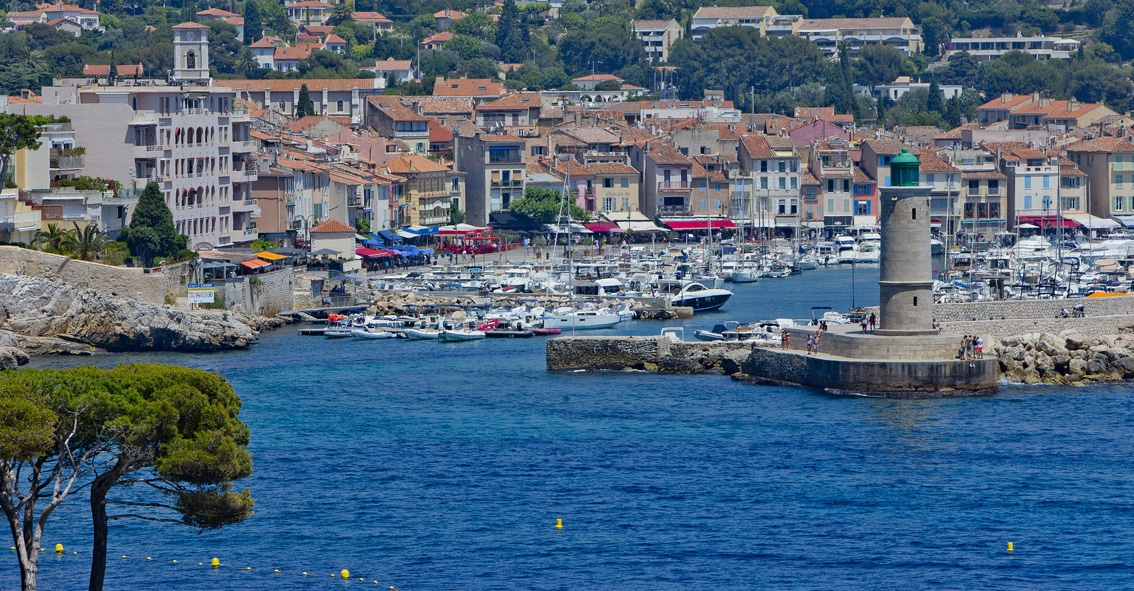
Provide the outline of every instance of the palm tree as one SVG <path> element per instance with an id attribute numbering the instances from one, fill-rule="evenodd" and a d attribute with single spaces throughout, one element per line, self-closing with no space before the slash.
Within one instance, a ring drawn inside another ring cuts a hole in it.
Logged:
<path id="1" fill-rule="evenodd" d="M 67 242 L 75 257 L 81 260 L 87 261 L 92 259 L 94 255 L 100 252 L 107 240 L 106 235 L 94 225 L 88 224 L 86 227 L 80 228 L 77 223 L 73 222 L 75 226 L 73 233 L 69 236 Z"/>
<path id="2" fill-rule="evenodd" d="M 68 241 L 70 232 L 61 228 L 55 224 L 48 224 L 47 229 L 38 231 L 32 241 L 32 245 L 44 245 L 58 252 Z"/>
<path id="3" fill-rule="evenodd" d="M 246 75 L 251 71 L 261 66 L 247 46 L 242 46 L 236 57 L 234 66 L 241 74 Z"/>
<path id="4" fill-rule="evenodd" d="M 25 46 L 15 52 L 18 60 L 23 62 L 36 71 L 47 71 L 47 60 L 45 50 L 33 50 L 29 47 Z"/>

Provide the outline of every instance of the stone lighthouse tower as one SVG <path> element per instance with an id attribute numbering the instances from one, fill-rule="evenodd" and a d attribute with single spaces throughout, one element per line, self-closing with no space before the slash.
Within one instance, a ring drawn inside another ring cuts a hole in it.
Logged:
<path id="1" fill-rule="evenodd" d="M 893 186 L 880 187 L 881 236 L 880 281 L 880 326 L 875 334 L 890 336 L 910 336 L 936 334 L 933 324 L 933 307 L 929 193 L 932 187 L 920 185 L 920 161 L 904 147 L 902 153 L 891 161 L 891 175 Z"/>

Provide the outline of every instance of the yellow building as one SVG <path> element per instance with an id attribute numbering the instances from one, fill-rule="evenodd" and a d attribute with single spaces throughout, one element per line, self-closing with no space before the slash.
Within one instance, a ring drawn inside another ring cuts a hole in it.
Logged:
<path id="1" fill-rule="evenodd" d="M 454 203 L 461 212 L 464 207 L 462 174 L 453 170 L 447 166 L 420 155 L 412 154 L 398 157 L 386 163 L 382 170 L 383 173 L 394 174 L 406 179 L 397 207 L 391 221 L 394 227 L 401 227 L 414 225 L 431 226 L 450 224 L 450 208 Z"/>

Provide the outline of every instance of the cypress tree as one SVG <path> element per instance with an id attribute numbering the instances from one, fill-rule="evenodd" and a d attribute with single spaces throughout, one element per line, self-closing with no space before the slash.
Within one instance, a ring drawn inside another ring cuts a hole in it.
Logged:
<path id="1" fill-rule="evenodd" d="M 154 258 L 174 255 L 185 246 L 186 236 L 177 234 L 172 215 L 157 184 L 149 181 L 142 193 L 132 215 L 127 236 L 127 244 L 133 256 L 140 257 L 148 267 Z"/>
<path id="2" fill-rule="evenodd" d="M 245 5 L 245 9 L 244 18 L 245 22 L 244 27 L 244 40 L 245 44 L 250 44 L 256 42 L 263 36 L 262 27 L 262 17 L 258 6 L 255 0 L 248 0 Z"/>
<path id="3" fill-rule="evenodd" d="M 300 90 L 298 102 L 296 106 L 295 115 L 296 119 L 315 114 L 314 112 L 313 103 L 310 97 L 309 90 L 306 84 L 303 84 Z"/>
<path id="4" fill-rule="evenodd" d="M 932 81 L 928 90 L 929 94 L 927 101 L 927 110 L 931 112 L 942 113 L 944 105 L 943 95 L 937 82 Z"/>

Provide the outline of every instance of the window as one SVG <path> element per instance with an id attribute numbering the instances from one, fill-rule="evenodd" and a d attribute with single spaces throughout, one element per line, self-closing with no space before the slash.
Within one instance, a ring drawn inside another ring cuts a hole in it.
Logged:
<path id="1" fill-rule="evenodd" d="M 834 192 L 835 190 L 835 180 L 833 179 L 828 179 L 827 182 L 827 192 Z"/>
<path id="2" fill-rule="evenodd" d="M 706 205 L 707 201 L 705 199 L 701 199 L 699 202 L 699 209 L 704 210 L 706 209 Z"/>
<path id="3" fill-rule="evenodd" d="M 613 179 L 608 177 L 602 179 L 603 183 L 603 188 L 613 188 Z"/>
<path id="4" fill-rule="evenodd" d="M 1114 199 L 1114 210 L 1119 211 L 1123 210 L 1123 197 L 1117 195 Z"/>
<path id="5" fill-rule="evenodd" d="M 994 179 L 988 181 L 988 195 L 999 195 L 999 181 Z"/>
<path id="6" fill-rule="evenodd" d="M 834 199 L 828 199 L 827 202 L 827 213 L 833 212 L 834 210 L 834 203 L 835 203 Z"/>
<path id="7" fill-rule="evenodd" d="M 1115 184 L 1117 189 L 1122 189 L 1124 184 L 1124 175 L 1120 174 L 1115 175 Z"/>
<path id="8" fill-rule="evenodd" d="M 337 111 L 341 113 L 344 109 L 344 103 L 342 100 L 338 100 L 337 103 Z"/>
<path id="9" fill-rule="evenodd" d="M 760 180 L 760 188 L 765 190 L 769 188 L 768 178 L 766 177 L 761 177 Z"/>
<path id="10" fill-rule="evenodd" d="M 1025 176 L 1024 179 L 1024 188 L 1027 189 L 1031 189 L 1032 187 L 1032 178 L 1029 176 Z"/>
<path id="11" fill-rule="evenodd" d="M 786 201 L 784 200 L 779 200 L 778 203 L 778 214 L 782 215 L 786 214 Z"/>
<path id="12" fill-rule="evenodd" d="M 707 191 L 707 181 L 701 180 L 703 181 L 699 181 L 699 185 L 698 186 L 699 190 L 703 192 Z"/>
<path id="13" fill-rule="evenodd" d="M 714 200 L 714 211 L 720 211 L 722 210 L 721 205 L 721 201 L 719 200 Z"/>
<path id="14" fill-rule="evenodd" d="M 842 190 L 843 192 L 847 192 L 849 193 L 851 189 L 851 181 L 848 179 L 844 179 L 842 182 Z"/>
<path id="15" fill-rule="evenodd" d="M 629 198 L 627 197 L 623 197 L 622 200 L 622 208 L 620 208 L 624 211 L 628 211 L 629 209 Z"/>
<path id="16" fill-rule="evenodd" d="M 603 197 L 603 207 L 604 211 L 612 211 L 616 206 L 616 198 L 610 197 Z"/>
<path id="17" fill-rule="evenodd" d="M 926 183 L 929 184 L 933 184 L 935 181 L 935 175 L 932 173 L 927 173 L 926 176 Z"/>
<path id="18" fill-rule="evenodd" d="M 523 161 L 519 147 L 511 146 L 506 147 L 489 147 L 489 163 L 510 163 Z"/>
<path id="19" fill-rule="evenodd" d="M 1052 200 L 1050 195 L 1044 195 L 1041 199 L 1042 208 L 1046 210 L 1051 208 L 1052 204 Z"/>
<path id="20" fill-rule="evenodd" d="M 700 146 L 700 154 L 704 155 L 709 153 L 709 151 L 707 147 L 702 146 L 701 148 Z"/>
<path id="21" fill-rule="evenodd" d="M 968 180 L 968 195 L 979 195 L 980 192 L 979 187 L 979 180 Z"/>
<path id="22" fill-rule="evenodd" d="M 790 181 L 790 185 L 791 189 L 797 189 L 798 187 L 798 178 L 796 177 L 791 177 Z"/>
<path id="23" fill-rule="evenodd" d="M 781 160 L 777 162 L 777 171 L 781 173 L 786 172 L 786 162 L 782 160 Z"/>
<path id="24" fill-rule="evenodd" d="M 884 179 L 884 186 L 891 186 L 891 177 L 889 176 L 885 176 Z"/>
<path id="25" fill-rule="evenodd" d="M 764 173 L 768 172 L 768 161 L 766 160 L 761 160 L 760 163 L 760 172 Z"/>
<path id="26" fill-rule="evenodd" d="M 714 191 L 716 192 L 720 192 L 721 190 L 721 184 L 719 183 L 715 183 L 714 186 Z"/>
<path id="27" fill-rule="evenodd" d="M 1050 177 L 1047 175 L 1043 175 L 1042 178 L 1042 186 L 1045 190 L 1046 189 L 1050 188 Z"/>

